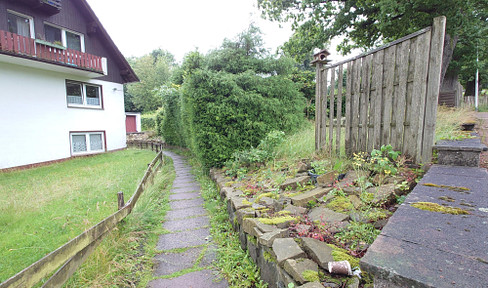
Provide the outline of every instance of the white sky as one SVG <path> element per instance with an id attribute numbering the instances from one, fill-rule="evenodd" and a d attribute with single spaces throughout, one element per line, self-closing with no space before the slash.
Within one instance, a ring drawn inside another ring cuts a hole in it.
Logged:
<path id="1" fill-rule="evenodd" d="M 141 56 L 159 48 L 166 50 L 173 54 L 177 61 L 181 61 L 185 54 L 196 49 L 203 53 L 220 46 L 225 38 L 233 38 L 238 34 L 248 28 L 250 23 L 254 23 L 261 28 L 265 45 L 272 53 L 290 37 L 291 33 L 290 25 L 285 25 L 286 28 L 280 28 L 278 23 L 264 20 L 260 17 L 261 13 L 257 7 L 257 0 L 158 0 L 139 0 L 135 1 L 123 0 L 88 0 L 88 2 L 115 43 L 124 56 Z"/>

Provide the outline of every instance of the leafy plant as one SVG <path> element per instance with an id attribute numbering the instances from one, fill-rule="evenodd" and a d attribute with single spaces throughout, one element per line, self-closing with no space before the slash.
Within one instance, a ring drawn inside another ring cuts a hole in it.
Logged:
<path id="1" fill-rule="evenodd" d="M 374 227 L 371 223 L 364 223 L 353 221 L 346 227 L 336 234 L 335 235 L 340 241 L 348 244 L 351 249 L 361 249 L 361 242 L 368 244 L 372 244 L 378 235 L 379 235 L 380 231 Z"/>

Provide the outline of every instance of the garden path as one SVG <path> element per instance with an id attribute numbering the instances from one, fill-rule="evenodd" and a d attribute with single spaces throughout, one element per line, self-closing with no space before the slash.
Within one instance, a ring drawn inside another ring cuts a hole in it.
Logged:
<path id="1" fill-rule="evenodd" d="M 167 213 L 163 227 L 168 233 L 160 235 L 156 248 L 161 252 L 154 257 L 155 267 L 153 275 L 156 278 L 147 285 L 152 288 L 168 288 L 173 287 L 190 288 L 204 288 L 208 287 L 223 288 L 228 287 L 227 280 L 221 280 L 216 271 L 212 270 L 211 265 L 216 257 L 215 247 L 212 243 L 209 230 L 210 220 L 206 210 L 203 206 L 205 202 L 200 193 L 200 185 L 191 172 L 191 167 L 183 157 L 174 153 L 165 151 L 164 154 L 172 158 L 176 175 L 170 195 L 170 209 Z"/>

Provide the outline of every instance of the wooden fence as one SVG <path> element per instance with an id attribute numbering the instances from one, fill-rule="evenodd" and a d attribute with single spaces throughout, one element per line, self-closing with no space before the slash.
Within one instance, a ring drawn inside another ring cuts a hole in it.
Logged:
<path id="1" fill-rule="evenodd" d="M 121 205 L 119 197 L 119 210 L 57 249 L 31 265 L 4 282 L 0 284 L 0 288 L 27 287 L 32 287 L 45 278 L 52 275 L 41 287 L 61 287 L 93 251 L 107 234 L 123 219 L 130 214 L 140 196 L 143 192 L 148 184 L 152 183 L 154 176 L 164 163 L 164 156 L 159 145 L 159 152 L 149 165 L 143 177 L 131 198 L 126 204 Z"/>
<path id="2" fill-rule="evenodd" d="M 475 107 L 475 97 L 473 96 L 465 96 L 463 105 L 466 106 L 471 107 Z M 488 106 L 488 94 L 480 94 L 478 100 L 478 106 Z"/>
<path id="3" fill-rule="evenodd" d="M 339 147 L 344 146 L 347 155 L 360 151 L 369 152 L 384 145 L 391 144 L 396 150 L 409 155 L 416 161 L 425 163 L 430 161 L 435 137 L 435 128 L 441 69 L 446 21 L 446 17 L 439 17 L 434 20 L 433 26 L 424 29 L 384 46 L 348 60 L 331 65 L 325 66 L 326 61 L 319 59 L 315 60 L 317 76 L 316 97 L 316 150 L 325 149 L 333 153 L 342 153 Z M 345 117 L 345 126 L 341 125 L 341 117 Z"/>

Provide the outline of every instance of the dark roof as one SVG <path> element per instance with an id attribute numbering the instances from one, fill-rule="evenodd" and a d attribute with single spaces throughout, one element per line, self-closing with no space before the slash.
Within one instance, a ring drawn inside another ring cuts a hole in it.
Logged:
<path id="1" fill-rule="evenodd" d="M 115 44 L 107 32 L 94 12 L 86 1 L 87 0 L 72 0 L 76 2 L 84 9 L 88 18 L 95 23 L 92 27 L 102 36 L 102 39 L 106 41 L 107 47 L 112 54 L 120 69 L 121 75 L 125 83 L 136 82 L 140 81 L 136 74 L 133 70 L 130 65 Z"/>

